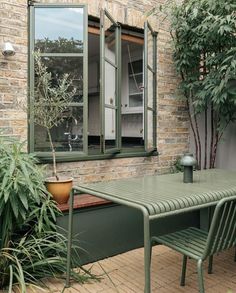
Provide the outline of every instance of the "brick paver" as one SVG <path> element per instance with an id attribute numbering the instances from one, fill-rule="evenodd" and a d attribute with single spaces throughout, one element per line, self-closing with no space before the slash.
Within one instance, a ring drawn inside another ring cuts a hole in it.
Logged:
<path id="1" fill-rule="evenodd" d="M 95 281 L 88 284 L 81 285 L 72 281 L 71 288 L 64 289 L 64 283 L 60 280 L 51 279 L 44 281 L 48 288 L 45 288 L 43 292 L 50 293 L 48 292 L 57 293 L 61 292 L 68 293 L 142 293 L 144 284 L 143 265 L 143 249 L 138 249 L 100 261 L 93 264 L 86 265 L 85 268 L 91 268 L 92 272 L 101 277 L 101 281 Z M 152 293 L 198 293 L 196 266 L 196 261 L 189 259 L 188 263 L 185 287 L 180 287 L 179 283 L 182 261 L 182 256 L 166 247 L 160 246 L 153 247 L 152 265 L 151 269 L 152 273 Z M 209 276 L 206 272 L 207 263 L 205 263 L 205 281 L 206 293 L 236 293 L 236 264 L 234 261 L 234 250 L 232 249 L 214 257 L 213 274 Z M 38 288 L 35 292 L 40 292 Z M 30 290 L 28 292 L 34 292 Z"/>

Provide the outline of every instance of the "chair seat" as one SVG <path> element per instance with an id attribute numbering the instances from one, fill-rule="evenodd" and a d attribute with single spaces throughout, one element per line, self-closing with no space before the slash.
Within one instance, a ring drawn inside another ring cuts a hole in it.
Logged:
<path id="1" fill-rule="evenodd" d="M 206 243 L 208 234 L 208 232 L 202 230 L 194 227 L 192 227 L 172 233 L 165 235 L 157 237 L 157 236 L 152 237 L 152 242 L 156 242 L 167 246 L 187 256 L 191 257 L 195 259 L 201 259 L 204 251 L 206 247 Z"/>

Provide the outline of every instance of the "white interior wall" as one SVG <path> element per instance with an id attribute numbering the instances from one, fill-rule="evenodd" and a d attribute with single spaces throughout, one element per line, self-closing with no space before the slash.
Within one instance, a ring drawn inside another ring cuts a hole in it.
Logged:
<path id="1" fill-rule="evenodd" d="M 124 114 L 125 109 L 125 105 L 129 104 L 128 100 L 129 96 L 129 90 L 128 67 L 128 63 L 138 60 L 142 59 L 143 57 L 143 52 L 141 48 L 140 49 L 132 50 L 131 53 L 131 58 L 130 58 L 126 48 L 126 44 L 125 44 L 122 49 L 122 83 L 121 96 L 121 100 L 122 108 L 121 106 L 122 116 L 122 136 L 125 137 L 142 137 L 143 135 L 143 114 L 139 113 L 133 114 Z"/>
<path id="2" fill-rule="evenodd" d="M 219 143 L 216 161 L 216 164 L 217 168 L 227 169 L 232 170 L 236 170 L 236 123 L 231 123 L 226 130 L 221 142 Z"/>
<path id="3" fill-rule="evenodd" d="M 116 104 L 116 92 L 115 94 L 116 88 L 116 70 L 114 66 L 113 66 L 109 63 L 105 61 L 105 90 L 104 88 L 105 94 L 105 105 L 108 105 L 115 106 Z M 114 140 L 116 137 L 116 112 L 114 109 L 108 108 L 105 106 L 105 139 L 110 140 Z M 105 57 L 109 60 L 115 64 L 116 60 L 115 49 L 115 42 L 114 40 L 110 42 L 105 44 Z"/>

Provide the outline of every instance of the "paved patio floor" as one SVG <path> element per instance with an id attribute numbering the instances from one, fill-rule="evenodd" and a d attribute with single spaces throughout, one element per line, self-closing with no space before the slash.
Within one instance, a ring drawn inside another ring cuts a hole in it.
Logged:
<path id="1" fill-rule="evenodd" d="M 80 285 L 76 283 L 72 283 L 70 288 L 64 290 L 65 293 L 73 293 L 77 292 L 82 293 L 139 293 L 143 292 L 144 281 L 143 270 L 143 249 L 137 249 L 132 251 L 125 253 L 85 266 L 87 268 L 92 268 L 92 272 L 102 277 L 101 281 L 88 284 Z M 182 256 L 173 251 L 163 246 L 157 246 L 153 248 L 152 269 L 152 293 L 193 293 L 198 292 L 196 268 L 196 262 L 190 259 L 188 263 L 186 283 L 185 287 L 179 287 L 179 280 L 182 262 Z M 234 250 L 232 249 L 218 255 L 214 257 L 213 274 L 208 276 L 205 269 L 205 281 L 206 293 L 236 293 L 236 264 L 234 261 Z M 62 280 L 49 279 L 46 283 L 50 288 L 43 292 L 51 292 L 58 293 L 63 291 L 64 284 Z"/>

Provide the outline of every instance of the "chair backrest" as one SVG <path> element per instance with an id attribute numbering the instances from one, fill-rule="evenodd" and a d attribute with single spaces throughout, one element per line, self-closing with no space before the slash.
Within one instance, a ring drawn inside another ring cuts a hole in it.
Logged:
<path id="1" fill-rule="evenodd" d="M 208 256 L 213 254 L 224 250 L 236 245 L 236 196 L 230 196 L 232 197 L 225 198 L 220 200 L 215 209 L 210 228 L 208 236 L 205 250 L 203 254 L 203 260 Z"/>

